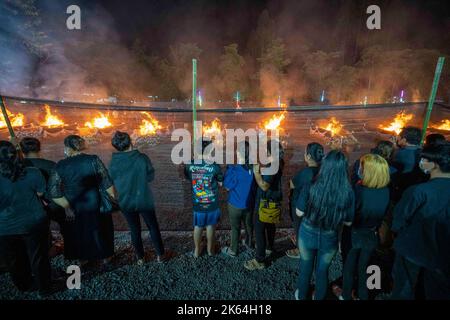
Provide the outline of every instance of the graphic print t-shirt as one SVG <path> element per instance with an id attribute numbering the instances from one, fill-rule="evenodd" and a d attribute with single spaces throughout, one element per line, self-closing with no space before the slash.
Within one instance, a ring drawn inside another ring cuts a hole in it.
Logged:
<path id="1" fill-rule="evenodd" d="M 193 206 L 193 210 L 197 212 L 207 212 L 216 210 L 219 206 L 218 201 L 219 194 L 218 189 L 218 182 L 223 182 L 223 175 L 220 166 L 216 164 L 209 164 L 204 162 L 201 164 L 191 164 L 186 166 L 185 171 L 186 176 L 191 180 Z"/>

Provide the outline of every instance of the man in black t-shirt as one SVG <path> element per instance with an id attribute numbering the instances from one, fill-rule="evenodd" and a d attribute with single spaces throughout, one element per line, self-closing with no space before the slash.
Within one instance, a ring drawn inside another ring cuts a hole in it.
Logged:
<path id="1" fill-rule="evenodd" d="M 25 137 L 20 142 L 21 150 L 24 156 L 24 164 L 28 167 L 34 167 L 40 170 L 45 179 L 47 186 L 48 186 L 49 177 L 57 164 L 53 161 L 45 159 L 40 157 L 41 145 L 40 141 L 38 139 L 31 137 Z M 48 191 L 47 189 L 42 198 L 44 202 L 44 208 L 49 219 L 56 222 L 59 226 L 62 237 L 66 240 L 66 217 L 64 209 L 54 203 L 48 195 Z"/>
<path id="2" fill-rule="evenodd" d="M 409 187 L 416 184 L 424 182 L 427 180 L 427 176 L 420 170 L 419 166 L 420 155 L 421 149 L 420 144 L 422 132 L 419 128 L 413 127 L 405 127 L 397 138 L 396 143 L 399 148 L 394 155 L 393 166 L 399 171 L 393 176 L 392 183 L 392 198 L 395 203 L 399 201 L 404 191 Z"/>
<path id="3" fill-rule="evenodd" d="M 397 235 L 394 244 L 396 255 L 393 272 L 394 284 L 392 299 L 413 299 L 419 273 L 422 268 L 434 270 L 436 265 L 432 263 L 438 260 L 444 253 L 435 249 L 447 246 L 439 242 L 438 238 L 424 237 L 420 227 L 426 221 L 449 215 L 450 205 L 450 146 L 448 142 L 442 145 L 425 147 L 421 155 L 420 167 L 426 174 L 430 174 L 430 181 L 413 186 L 406 190 L 402 198 L 395 208 L 392 229 Z"/>

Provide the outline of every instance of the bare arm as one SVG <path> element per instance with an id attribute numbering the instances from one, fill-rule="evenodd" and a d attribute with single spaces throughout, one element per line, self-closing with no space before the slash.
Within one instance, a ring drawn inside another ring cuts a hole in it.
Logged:
<path id="1" fill-rule="evenodd" d="M 106 190 L 106 191 L 111 198 L 115 200 L 116 198 L 116 192 L 113 184 L 111 187 Z"/>
<path id="2" fill-rule="evenodd" d="M 263 180 L 262 176 L 260 172 L 260 169 L 259 165 L 254 165 L 254 173 L 255 179 L 258 185 L 263 191 L 267 191 L 270 187 L 270 184 Z"/>
<path id="3" fill-rule="evenodd" d="M 65 209 L 69 209 L 70 207 L 70 205 L 66 197 L 62 196 L 64 197 L 58 198 L 53 198 L 52 200 L 58 205 Z"/>

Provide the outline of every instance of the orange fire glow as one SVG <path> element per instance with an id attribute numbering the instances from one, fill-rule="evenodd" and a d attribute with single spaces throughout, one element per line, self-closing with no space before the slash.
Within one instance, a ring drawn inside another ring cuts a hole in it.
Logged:
<path id="1" fill-rule="evenodd" d="M 146 112 L 140 112 L 147 117 L 147 119 L 143 119 L 139 131 L 141 136 L 155 135 L 157 130 L 162 129 L 162 127 L 159 123 L 150 113 Z"/>
<path id="2" fill-rule="evenodd" d="M 333 137 L 339 135 L 343 129 L 344 126 L 334 117 L 332 117 L 329 121 L 327 125 L 323 129 L 327 130 L 331 135 Z"/>
<path id="3" fill-rule="evenodd" d="M 220 120 L 217 118 L 215 118 L 211 123 L 211 125 L 203 125 L 203 135 L 207 137 L 210 137 L 215 136 L 221 134 L 222 130 L 222 128 Z"/>
<path id="4" fill-rule="evenodd" d="M 45 122 L 41 125 L 50 128 L 54 128 L 61 127 L 65 125 L 64 121 L 63 121 L 55 115 L 52 114 L 51 111 L 49 104 L 44 106 L 46 112 L 45 121 Z"/>
<path id="5" fill-rule="evenodd" d="M 22 127 L 24 124 L 24 115 L 21 113 L 15 114 L 11 113 L 7 108 L 6 110 L 7 114 L 11 123 L 12 127 Z M 0 128 L 6 128 L 7 126 L 6 122 L 4 118 L 3 113 L 0 112 Z"/>
<path id="6" fill-rule="evenodd" d="M 277 115 L 278 114 L 274 114 L 270 119 L 265 121 L 263 125 L 266 130 L 276 130 L 280 128 L 281 128 L 281 123 L 285 118 L 285 112 L 282 112 Z"/>
<path id="7" fill-rule="evenodd" d="M 383 129 L 383 130 L 395 133 L 398 135 L 406 125 L 413 117 L 413 115 L 411 114 L 407 114 L 403 111 L 401 111 L 401 112 L 397 114 L 394 120 L 388 126 L 380 125 L 379 124 L 379 128 Z"/>
<path id="8" fill-rule="evenodd" d="M 85 123 L 85 127 L 92 129 L 97 128 L 97 129 L 101 129 L 108 128 L 112 126 L 111 122 L 109 120 L 108 115 L 104 115 L 103 113 L 99 112 L 99 116 L 95 118 L 91 121 L 89 121 Z"/>
<path id="9" fill-rule="evenodd" d="M 441 121 L 441 124 L 432 126 L 434 128 L 439 130 L 450 131 L 450 120 L 448 119 L 446 119 Z"/>

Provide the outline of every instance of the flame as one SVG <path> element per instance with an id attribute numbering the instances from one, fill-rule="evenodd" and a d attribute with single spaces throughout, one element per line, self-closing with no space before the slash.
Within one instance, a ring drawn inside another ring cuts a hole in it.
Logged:
<path id="1" fill-rule="evenodd" d="M 340 134 L 344 126 L 334 117 L 332 117 L 327 125 L 324 129 L 331 133 L 332 138 L 333 137 Z"/>
<path id="2" fill-rule="evenodd" d="M 60 127 L 65 125 L 65 123 L 55 115 L 54 116 L 51 112 L 50 106 L 46 104 L 44 107 L 45 107 L 46 114 L 45 121 L 42 125 L 49 128 L 55 128 Z"/>
<path id="3" fill-rule="evenodd" d="M 144 115 L 149 119 L 143 119 L 139 131 L 142 136 L 154 135 L 158 129 L 162 129 L 162 127 L 159 123 L 150 113 L 146 112 L 142 112 L 140 113 Z"/>
<path id="4" fill-rule="evenodd" d="M 111 122 L 109 120 L 108 115 L 104 115 L 103 113 L 99 112 L 99 116 L 93 119 L 92 121 L 88 122 L 85 123 L 85 127 L 92 129 L 95 128 L 102 129 L 107 128 L 112 126 Z"/>
<path id="5" fill-rule="evenodd" d="M 432 126 L 434 128 L 440 130 L 450 131 L 450 120 L 448 119 L 444 119 L 446 120 L 442 120 L 440 125 L 436 125 Z"/>
<path id="6" fill-rule="evenodd" d="M 268 120 L 264 122 L 264 128 L 267 130 L 275 130 L 280 128 L 281 124 L 281 123 L 285 118 L 285 112 L 282 112 L 277 115 L 275 114 Z"/>
<path id="7" fill-rule="evenodd" d="M 403 111 L 401 111 L 401 112 L 397 114 L 393 122 L 392 122 L 387 126 L 379 125 L 379 129 L 380 128 L 386 131 L 394 132 L 398 135 L 406 125 L 413 117 L 413 115 L 411 114 L 407 114 Z"/>
<path id="8" fill-rule="evenodd" d="M 210 137 L 220 135 L 222 131 L 220 119 L 216 118 L 211 122 L 211 124 L 210 126 L 206 125 L 203 125 L 203 135 L 207 137 Z"/>
<path id="9" fill-rule="evenodd" d="M 6 111 L 12 127 L 22 127 L 24 124 L 24 115 L 21 113 L 15 114 L 11 113 L 7 108 Z M 7 126 L 6 122 L 4 118 L 3 113 L 0 112 L 0 128 L 6 128 Z"/>

